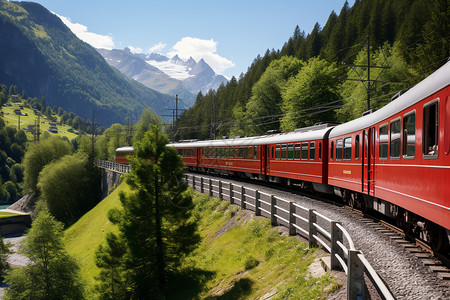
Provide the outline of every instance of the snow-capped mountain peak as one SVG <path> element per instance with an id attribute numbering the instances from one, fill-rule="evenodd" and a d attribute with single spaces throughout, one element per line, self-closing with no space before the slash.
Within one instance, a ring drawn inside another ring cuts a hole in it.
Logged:
<path id="1" fill-rule="evenodd" d="M 113 49 L 114 50 L 97 49 L 110 65 L 117 68 L 124 74 L 134 79 L 155 90 L 167 93 L 174 84 L 171 80 L 179 81 L 179 86 L 183 87 L 195 95 L 200 91 L 205 93 L 211 89 L 217 89 L 221 83 L 226 83 L 227 79 L 224 76 L 216 74 L 202 57 L 197 63 L 192 57 L 185 61 L 177 55 L 169 58 L 161 54 L 153 53 L 148 54 L 140 53 L 135 53 L 127 47 L 123 50 Z M 126 61 L 123 57 L 127 57 Z"/>

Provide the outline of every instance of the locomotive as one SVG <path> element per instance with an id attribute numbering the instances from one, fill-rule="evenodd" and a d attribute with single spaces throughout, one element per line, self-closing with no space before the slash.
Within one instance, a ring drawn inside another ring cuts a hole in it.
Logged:
<path id="1" fill-rule="evenodd" d="M 396 220 L 399 225 L 407 231 L 414 233 L 430 243 L 433 249 L 448 256 L 450 231 L 450 198 L 447 194 L 450 190 L 450 61 L 402 95 L 377 111 L 340 125 L 322 124 L 300 129 L 293 132 L 272 134 L 262 136 L 215 140 L 181 142 L 168 144 L 176 149 L 191 170 L 241 176 L 290 185 L 297 185 L 317 192 L 335 194 L 343 198 L 349 205 L 364 210 L 371 209 Z"/>

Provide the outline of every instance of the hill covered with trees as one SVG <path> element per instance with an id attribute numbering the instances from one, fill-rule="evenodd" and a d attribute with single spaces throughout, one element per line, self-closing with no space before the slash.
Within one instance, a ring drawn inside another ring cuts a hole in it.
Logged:
<path id="1" fill-rule="evenodd" d="M 352 8 L 346 3 L 338 14 L 332 12 L 323 28 L 317 23 L 308 35 L 297 26 L 288 41 L 278 50 L 267 50 L 263 56 L 258 55 L 246 72 L 237 78 L 233 77 L 228 83 L 204 95 L 199 92 L 195 105 L 181 116 L 177 124 L 176 139 L 206 139 L 227 136 L 262 134 L 269 130 L 287 131 L 319 122 L 344 122 L 358 117 L 367 109 L 366 100 L 368 93 L 371 99 L 370 109 L 377 109 L 388 103 L 393 95 L 414 85 L 445 63 L 449 56 L 448 31 L 449 9 L 447 0 L 403 0 L 399 1 L 377 0 L 356 0 Z M 370 69 L 370 79 L 374 80 L 369 88 L 360 80 L 367 79 L 367 62 L 369 56 L 371 66 L 383 67 Z"/>
<path id="2" fill-rule="evenodd" d="M 165 102 L 173 98 L 148 88 L 126 77 L 109 66 L 99 53 L 91 46 L 77 38 L 62 22 L 59 18 L 40 5 L 32 2 L 8 2 L 4 0 L 0 0 L 0 82 L 9 86 L 16 85 L 21 90 L 25 90 L 39 98 L 45 96 L 48 106 L 56 106 L 85 118 L 91 115 L 94 109 L 100 123 L 108 126 L 116 122 L 123 122 L 127 116 L 133 119 L 138 119 L 142 109 L 150 107 L 157 113 L 162 113 Z"/>

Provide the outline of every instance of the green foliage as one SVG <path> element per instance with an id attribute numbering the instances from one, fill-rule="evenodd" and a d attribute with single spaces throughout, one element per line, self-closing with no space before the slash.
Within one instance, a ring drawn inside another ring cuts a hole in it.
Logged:
<path id="1" fill-rule="evenodd" d="M 334 105 L 329 105 L 340 99 L 339 90 L 339 82 L 336 78 L 338 77 L 339 71 L 335 64 L 331 64 L 324 60 L 317 58 L 311 58 L 295 77 L 291 77 L 283 94 L 283 111 L 285 114 L 281 121 L 281 129 L 284 131 L 291 131 L 297 128 L 313 125 L 318 122 L 330 121 L 334 121 Z"/>
<path id="2" fill-rule="evenodd" d="M 254 84 L 252 90 L 252 96 L 246 104 L 246 110 L 244 118 L 248 120 L 250 128 L 246 130 L 247 135 L 260 135 L 272 129 L 278 129 L 280 125 L 279 121 L 281 117 L 282 109 L 281 105 L 282 101 L 282 91 L 285 89 L 289 79 L 297 74 L 303 66 L 303 62 L 296 58 L 284 56 L 282 58 L 272 61 L 257 83 Z M 238 119 L 239 115 L 234 117 Z"/>
<path id="3" fill-rule="evenodd" d="M 35 144 L 31 144 L 26 153 L 24 157 L 24 166 L 25 186 L 32 191 L 37 192 L 38 190 L 37 186 L 39 174 L 46 165 L 53 161 L 66 155 L 70 153 L 71 145 L 59 137 L 49 137 Z"/>
<path id="4" fill-rule="evenodd" d="M 417 75 L 413 69 L 409 67 L 403 57 L 398 43 L 392 47 L 386 44 L 371 55 L 371 62 L 375 65 L 386 65 L 391 66 L 387 69 L 375 68 L 371 68 L 371 79 L 377 78 L 377 80 L 390 82 L 390 84 L 379 85 L 371 84 L 374 86 L 370 94 L 371 102 L 371 109 L 376 110 L 389 103 L 391 97 L 400 90 L 407 88 Z M 367 91 L 365 85 L 358 81 L 346 81 L 343 85 L 341 91 L 344 100 L 343 107 L 337 110 L 337 117 L 339 121 L 343 122 L 361 117 L 362 113 L 367 110 Z M 357 68 L 354 70 L 349 70 L 347 74 L 347 78 L 363 79 L 367 78 L 367 72 L 366 68 Z M 356 65 L 364 65 L 367 61 L 367 49 L 359 51 L 354 63 Z"/>
<path id="5" fill-rule="evenodd" d="M 413 85 L 445 63 L 450 55 L 450 48 L 448 44 L 448 23 L 449 17 L 448 0 L 416 0 L 410 1 L 362 0 L 356 1 L 352 7 L 345 3 L 338 15 L 332 11 L 323 29 L 319 24 L 315 24 L 312 32 L 306 35 L 297 25 L 292 35 L 280 50 L 267 50 L 264 56 L 258 55 L 245 74 L 241 74 L 238 80 L 233 77 L 227 85 L 205 95 L 199 94 L 196 102 L 192 108 L 183 113 L 177 124 L 178 128 L 177 138 L 182 139 L 213 139 L 225 135 L 229 136 L 261 134 L 270 129 L 278 129 L 279 121 L 275 115 L 287 112 L 278 94 L 279 86 L 270 71 L 270 64 L 285 56 L 291 56 L 306 61 L 318 56 L 330 63 L 356 64 L 363 57 L 357 54 L 366 46 L 367 36 L 373 49 L 378 49 L 386 43 L 397 49 L 393 53 L 394 60 L 401 58 L 408 66 L 407 79 Z M 349 85 L 356 88 L 350 99 L 346 99 L 345 108 L 337 113 L 340 121 L 346 121 L 360 114 L 363 109 L 360 104 L 366 98 L 363 83 L 346 84 L 342 93 L 344 97 L 350 92 Z M 311 123 L 315 118 L 315 112 L 310 118 L 307 111 L 300 116 L 310 119 L 301 124 L 291 111 L 290 116 L 286 116 L 282 128 L 286 130 Z M 395 86 L 391 84 L 375 91 L 374 96 L 379 92 L 393 91 Z M 331 112 L 320 122 L 333 121 L 335 116 Z M 317 91 L 316 96 L 329 91 L 330 83 L 326 82 L 323 92 Z M 375 59 L 372 65 L 385 66 L 385 61 Z M 274 101 L 272 109 L 267 112 L 266 104 Z M 339 78 L 344 78 L 343 74 L 339 74 L 334 84 L 339 85 Z M 326 99 L 317 99 L 316 102 L 327 101 Z M 409 78 L 414 73 L 421 75 Z M 405 78 L 396 74 L 395 78 Z M 378 104 L 374 102 L 374 107 L 379 108 Z M 291 83 L 286 84 L 287 89 Z"/>
<path id="6" fill-rule="evenodd" d="M 0 238 L 0 279 L 3 280 L 7 270 L 9 269 L 9 265 L 7 261 L 8 255 L 12 253 L 11 249 L 10 251 L 11 244 L 9 243 L 5 243 L 3 238 Z"/>
<path id="7" fill-rule="evenodd" d="M 99 199 L 97 183 L 99 186 L 99 181 L 96 177 L 95 173 L 90 172 L 89 162 L 86 156 L 75 156 L 67 155 L 59 159 L 54 161 L 46 165 L 40 173 L 37 186 L 41 193 L 41 198 L 46 204 L 50 212 L 56 219 L 65 224 L 70 224 L 98 202 Z"/>
<path id="8" fill-rule="evenodd" d="M 75 260 L 67 254 L 62 242 L 63 232 L 63 225 L 57 221 L 46 211 L 42 211 L 35 220 L 21 247 L 21 252 L 30 259 L 30 263 L 26 266 L 22 268 L 14 269 L 6 275 L 6 281 L 9 285 L 6 291 L 4 299 L 83 299 L 84 293 L 84 288 L 79 275 L 79 267 Z"/>
<path id="9" fill-rule="evenodd" d="M 108 233 L 106 237 L 106 245 L 100 245 L 95 253 L 96 257 L 96 265 L 101 270 L 98 279 L 98 283 L 96 287 L 100 299 L 129 299 L 130 295 L 130 290 L 127 286 L 126 275 L 126 269 L 123 263 L 124 257 L 127 252 L 126 244 L 116 235 L 112 233 Z"/>
<path id="10" fill-rule="evenodd" d="M 192 204 L 190 194 L 186 193 L 187 186 L 182 179 L 185 167 L 181 159 L 174 148 L 166 147 L 167 137 L 161 134 L 158 126 L 152 125 L 141 141 L 135 143 L 136 157 L 131 160 L 132 171 L 128 175 L 126 180 L 133 192 L 128 194 L 120 193 L 120 199 L 123 209 L 111 209 L 108 213 L 109 220 L 118 226 L 120 236 L 109 236 L 106 247 L 98 249 L 97 264 L 102 266 L 102 272 L 98 279 L 103 282 L 126 282 L 126 285 L 117 285 L 122 289 L 113 291 L 111 285 L 99 285 L 100 293 L 105 295 L 118 293 L 122 295 L 131 292 L 131 297 L 141 299 L 164 296 L 167 279 L 177 273 L 182 260 L 189 253 L 194 250 L 199 238 L 196 232 L 196 223 L 188 221 Z M 123 243 L 123 249 L 127 249 L 126 253 L 121 252 L 117 255 L 111 255 L 119 242 Z M 111 277 L 111 270 L 117 269 L 126 270 L 121 274 L 116 272 L 116 277 Z M 129 287 L 131 291 L 125 291 L 124 287 Z"/>

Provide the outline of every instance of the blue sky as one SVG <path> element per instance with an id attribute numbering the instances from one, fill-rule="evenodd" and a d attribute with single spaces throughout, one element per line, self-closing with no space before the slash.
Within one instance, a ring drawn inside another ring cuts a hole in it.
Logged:
<path id="1" fill-rule="evenodd" d="M 220 0 L 191 0 L 187 1 L 177 0 L 130 0 L 124 1 L 106 0 L 34 0 L 65 19 L 64 20 L 79 37 L 96 47 L 122 49 L 128 46 L 135 51 L 148 53 L 152 51 L 171 56 L 177 54 L 185 60 L 191 56 L 198 61 L 202 56 L 215 71 L 228 77 L 237 76 L 242 72 L 246 72 L 255 57 L 259 54 L 263 55 L 267 49 L 280 49 L 292 34 L 296 25 L 309 34 L 317 21 L 323 28 L 332 10 L 339 14 L 345 0 Z M 354 0 L 349 0 L 349 5 L 353 6 Z"/>

